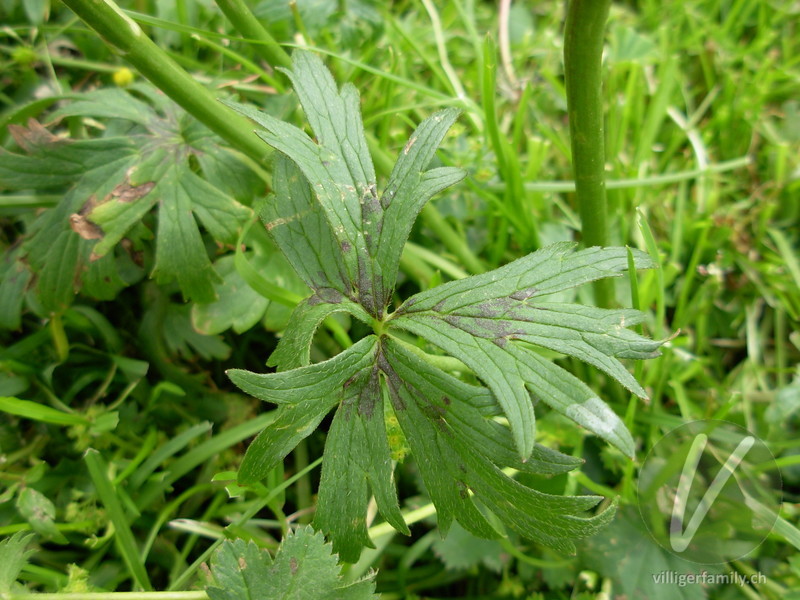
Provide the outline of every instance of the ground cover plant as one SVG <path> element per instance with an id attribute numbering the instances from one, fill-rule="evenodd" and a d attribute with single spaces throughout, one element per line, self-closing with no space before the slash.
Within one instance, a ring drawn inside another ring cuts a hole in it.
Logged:
<path id="1" fill-rule="evenodd" d="M 1 177 L 4 252 L 0 296 L 2 334 L 0 542 L 0 595 L 20 599 L 35 591 L 67 597 L 248 597 L 399 597 L 785 597 L 797 587 L 796 424 L 800 266 L 797 261 L 797 42 L 794 8 L 779 2 L 685 1 L 679 11 L 651 2 L 614 4 L 594 3 L 597 14 L 581 14 L 578 6 L 472 2 L 324 3 L 241 2 L 96 4 L 70 0 L 63 6 L 44 3 L 5 4 Z M 781 512 L 762 545 L 724 568 L 763 581 L 681 586 L 654 583 L 657 572 L 698 572 L 654 543 L 636 507 L 644 460 L 661 436 L 682 423 L 706 417 L 738 422 L 764 440 L 777 460 L 761 477 Z M 583 150 L 568 133 L 583 92 L 599 135 Z M 561 79 L 571 70 L 605 85 L 572 88 Z M 600 141 L 606 157 L 581 174 L 582 152 L 596 158 Z M 591 53 L 569 34 L 588 31 L 594 20 Z M 605 170 L 609 203 L 598 185 L 581 186 Z M 579 249 L 582 237 L 616 249 Z"/>

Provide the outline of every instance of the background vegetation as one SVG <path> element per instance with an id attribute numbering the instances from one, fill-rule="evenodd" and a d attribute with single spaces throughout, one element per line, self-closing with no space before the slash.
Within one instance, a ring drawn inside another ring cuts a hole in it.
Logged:
<path id="1" fill-rule="evenodd" d="M 310 522 L 326 426 L 303 442 L 264 486 L 243 490 L 232 482 L 247 441 L 271 419 L 258 402 L 237 392 L 223 372 L 234 367 L 260 372 L 304 287 L 271 245 L 253 216 L 271 183 L 271 172 L 197 123 L 136 73 L 61 3 L 0 1 L 1 227 L 0 356 L 0 536 L 33 530 L 35 551 L 19 578 L 30 590 L 65 591 L 198 588 L 211 541 L 238 536 L 273 550 L 293 525 Z M 442 541 L 412 459 L 399 464 L 396 476 L 413 537 L 396 536 L 381 522 L 371 528 L 377 546 L 344 572 L 349 581 L 377 568 L 377 589 L 385 597 L 599 597 L 601 593 L 645 597 L 780 598 L 800 588 L 798 512 L 800 383 L 800 263 L 797 253 L 800 216 L 800 7 L 785 0 L 640 0 L 613 4 L 603 68 L 610 239 L 648 251 L 661 269 L 640 273 L 632 295 L 628 280 L 617 281 L 619 302 L 647 311 L 646 331 L 657 339 L 676 334 L 657 359 L 634 365 L 651 401 L 642 403 L 578 361 L 559 359 L 623 415 L 639 446 L 635 463 L 546 411 L 539 415 L 539 442 L 587 460 L 581 471 L 534 482 L 540 489 L 560 493 L 593 492 L 622 498 L 617 521 L 569 558 L 514 537 L 500 542 L 475 540 L 457 527 Z M 401 263 L 400 296 L 502 265 L 553 241 L 579 239 L 579 219 L 573 196 L 562 57 L 564 3 L 448 1 L 412 0 L 388 4 L 356 0 L 263 0 L 253 5 L 256 14 L 281 44 L 315 47 L 339 80 L 357 86 L 378 176 L 384 180 L 414 126 L 443 105 L 465 110 L 438 153 L 439 161 L 469 170 L 470 178 L 433 201 L 418 220 Z M 648 567 L 667 560 L 638 523 L 635 486 L 641 460 L 666 431 L 687 420 L 716 417 L 739 423 L 768 442 L 784 480 L 782 520 L 759 550 L 731 566 L 742 574 L 763 572 L 768 582 L 757 586 L 653 587 Z M 243 41 L 212 1 L 121 2 L 149 36 L 214 95 L 251 103 L 284 120 L 306 123 L 285 80 L 264 61 L 263 46 Z M 120 175 L 158 173 L 160 181 L 144 211 L 104 214 L 103 240 L 85 219 L 88 199 L 137 194 L 135 177 L 120 190 Z M 341 350 L 336 328 L 319 331 L 311 358 L 321 361 Z M 175 207 L 177 228 L 170 231 L 160 213 Z M 358 338 L 360 325 L 342 319 L 338 324 Z M 77 139 L 68 152 L 52 136 Z"/>

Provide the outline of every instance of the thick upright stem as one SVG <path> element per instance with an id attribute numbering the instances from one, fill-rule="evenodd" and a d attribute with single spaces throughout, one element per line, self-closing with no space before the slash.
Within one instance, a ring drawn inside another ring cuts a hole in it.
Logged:
<path id="1" fill-rule="evenodd" d="M 256 18 L 243 0 L 215 0 L 218 6 L 233 25 L 244 37 L 261 42 L 255 49 L 270 65 L 288 68 L 292 66 L 290 57 Z"/>
<path id="2" fill-rule="evenodd" d="M 267 153 L 267 147 L 253 134 L 253 126 L 243 117 L 216 101 L 212 93 L 195 80 L 150 39 L 133 20 L 126 16 L 112 0 L 63 0 L 68 7 L 144 76 L 169 97 L 197 119 L 235 147 L 257 161 L 261 161 Z"/>
<path id="3" fill-rule="evenodd" d="M 605 25 L 612 0 L 570 0 L 566 22 L 564 48 L 565 74 L 573 164 L 577 197 L 582 226 L 582 239 L 586 246 L 609 246 L 608 220 L 604 168 L 605 159 L 602 90 L 602 56 Z M 605 279 L 595 283 L 596 303 L 601 306 L 610 306 L 614 302 L 612 281 Z"/>

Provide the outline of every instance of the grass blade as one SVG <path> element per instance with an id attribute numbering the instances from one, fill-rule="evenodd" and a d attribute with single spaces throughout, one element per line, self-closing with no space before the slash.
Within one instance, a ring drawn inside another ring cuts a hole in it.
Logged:
<path id="1" fill-rule="evenodd" d="M 89 448 L 84 455 L 84 459 L 98 495 L 106 510 L 115 530 L 114 538 L 118 548 L 137 586 L 148 591 L 153 589 L 142 561 L 126 516 L 123 511 L 120 501 L 108 476 L 105 462 L 97 450 Z"/>

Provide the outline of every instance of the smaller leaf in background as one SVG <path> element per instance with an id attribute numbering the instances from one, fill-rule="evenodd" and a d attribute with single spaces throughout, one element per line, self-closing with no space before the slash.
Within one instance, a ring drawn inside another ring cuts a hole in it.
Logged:
<path id="1" fill-rule="evenodd" d="M 206 360 L 219 359 L 225 359 L 230 355 L 231 349 L 218 335 L 206 335 L 194 329 L 191 319 L 191 305 L 184 305 L 170 304 L 165 315 L 163 325 L 163 339 L 170 349 L 171 354 L 180 354 L 189 359 L 193 358 L 196 353 Z"/>
<path id="2" fill-rule="evenodd" d="M 137 87 L 140 98 L 120 89 L 96 90 L 70 96 L 70 101 L 53 113 L 53 118 L 105 119 L 98 138 L 71 140 L 54 134 L 34 120 L 27 127 L 11 126 L 11 134 L 27 155 L 0 149 L 0 185 L 9 189 L 67 190 L 59 204 L 42 212 L 28 227 L 20 250 L 16 251 L 17 269 L 4 269 L 0 301 L 31 282 L 36 296 L 28 304 L 42 314 L 64 311 L 79 291 L 100 300 L 112 300 L 121 289 L 139 280 L 144 273 L 137 263 L 142 239 L 153 238 L 147 216 L 158 205 L 155 263 L 152 274 L 161 283 L 177 280 L 185 298 L 205 302 L 213 301 L 215 276 L 198 221 L 219 246 L 232 245 L 252 211 L 232 197 L 250 200 L 263 185 L 235 154 L 223 153 L 224 158 L 214 158 L 219 140 L 171 103 L 145 87 Z M 20 301 L 8 300 L 1 325 L 16 328 L 21 310 Z M 210 173 L 196 173 L 197 165 L 208 167 Z M 116 257 L 113 251 L 122 242 L 122 248 Z"/>
<path id="3" fill-rule="evenodd" d="M 28 558 L 33 554 L 33 550 L 25 550 L 35 536 L 31 533 L 18 532 L 0 541 L 0 594 L 10 593 L 15 584 L 18 575 L 28 562 Z"/>
<path id="4" fill-rule="evenodd" d="M 448 533 L 446 538 L 436 540 L 433 545 L 434 552 L 444 564 L 447 569 L 454 570 L 465 570 L 481 564 L 492 571 L 497 573 L 501 572 L 508 557 L 504 553 L 503 547 L 498 541 L 477 538 L 455 522 Z"/>
<path id="5" fill-rule="evenodd" d="M 24 298 L 24 293 L 31 279 L 31 272 L 23 261 L 18 260 L 20 253 L 18 249 L 4 255 L 0 264 L 0 328 L 9 329 L 18 329 L 21 324 L 21 315 Z"/>
<path id="6" fill-rule="evenodd" d="M 701 564 L 689 562 L 663 550 L 644 529 L 641 519 L 634 509 L 626 507 L 608 528 L 582 543 L 581 557 L 586 564 L 599 571 L 603 577 L 609 577 L 614 581 L 615 593 L 634 600 L 701 600 L 707 598 L 706 587 L 699 584 L 680 586 L 675 582 L 658 583 L 655 578 L 664 572 L 679 577 L 704 571 L 712 574 L 721 571 L 720 565 Z"/>
<path id="7" fill-rule="evenodd" d="M 205 590 L 211 600 L 241 600 L 247 598 L 255 600 L 278 598 L 285 600 L 365 600 L 376 598 L 373 577 L 349 584 L 342 580 L 336 558 L 330 545 L 325 543 L 324 537 L 309 526 L 304 526 L 295 531 L 290 531 L 279 547 L 273 559 L 266 550 L 259 549 L 254 543 L 241 540 L 224 542 L 212 557 L 210 572 L 211 582 Z"/>
<path id="8" fill-rule="evenodd" d="M 224 256 L 215 263 L 214 267 L 221 280 L 215 284 L 216 302 L 201 304 L 194 304 L 192 308 L 192 324 L 197 331 L 206 335 L 220 334 L 231 327 L 237 334 L 250 329 L 262 318 L 269 302 L 249 286 L 236 271 L 234 256 Z M 252 264 L 262 272 L 267 272 L 257 262 L 257 257 L 250 259 Z"/>
<path id="9" fill-rule="evenodd" d="M 17 495 L 16 507 L 21 516 L 26 520 L 37 533 L 59 544 L 67 544 L 69 540 L 55 527 L 56 508 L 52 501 L 36 490 L 30 487 L 25 487 Z"/>

